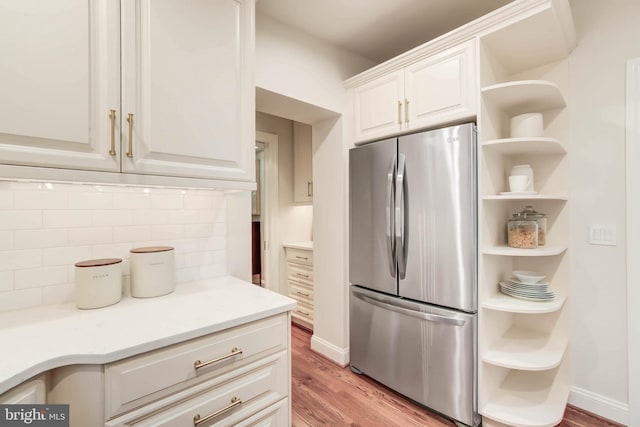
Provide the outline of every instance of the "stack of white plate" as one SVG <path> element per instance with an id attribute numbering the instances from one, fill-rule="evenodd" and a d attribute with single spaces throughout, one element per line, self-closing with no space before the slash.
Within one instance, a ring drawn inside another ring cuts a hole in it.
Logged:
<path id="1" fill-rule="evenodd" d="M 520 299 L 536 301 L 548 301 L 555 299 L 555 294 L 550 287 L 548 282 L 544 281 L 545 276 L 535 272 L 527 271 L 513 271 L 514 278 L 506 281 L 499 282 L 501 292 L 507 295 Z"/>

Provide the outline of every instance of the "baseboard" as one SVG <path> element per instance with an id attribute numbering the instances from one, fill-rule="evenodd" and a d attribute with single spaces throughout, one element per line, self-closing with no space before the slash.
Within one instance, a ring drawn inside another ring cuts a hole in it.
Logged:
<path id="1" fill-rule="evenodd" d="M 312 350 L 318 353 L 339 365 L 343 367 L 347 366 L 349 363 L 349 348 L 341 348 L 329 342 L 318 337 L 314 334 L 311 338 L 310 346 Z"/>
<path id="2" fill-rule="evenodd" d="M 620 402 L 598 394 L 583 389 L 572 385 L 568 402 L 572 405 L 594 414 L 624 425 L 628 425 L 629 413 L 628 404 Z"/>

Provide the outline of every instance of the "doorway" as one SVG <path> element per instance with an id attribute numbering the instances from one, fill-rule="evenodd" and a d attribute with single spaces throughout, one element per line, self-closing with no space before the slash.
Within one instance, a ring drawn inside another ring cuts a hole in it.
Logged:
<path id="1" fill-rule="evenodd" d="M 257 131 L 256 138 L 255 172 L 257 188 L 252 194 L 252 280 L 254 284 L 279 292 L 279 276 L 278 243 L 273 248 L 272 242 L 279 242 L 279 231 L 278 222 L 279 208 L 278 179 L 278 135 Z"/>

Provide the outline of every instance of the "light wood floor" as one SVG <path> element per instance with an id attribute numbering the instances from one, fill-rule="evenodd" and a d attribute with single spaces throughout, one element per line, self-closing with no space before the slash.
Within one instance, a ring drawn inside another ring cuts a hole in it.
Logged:
<path id="1" fill-rule="evenodd" d="M 310 332 L 293 325 L 292 330 L 292 425 L 297 427 L 310 426 L 327 426 L 336 427 L 341 426 L 384 427 L 395 426 L 450 427 L 454 424 L 436 415 L 367 377 L 355 374 L 348 368 L 342 368 L 310 350 Z M 619 427 L 617 425 L 589 415 L 569 406 L 560 427 Z"/>

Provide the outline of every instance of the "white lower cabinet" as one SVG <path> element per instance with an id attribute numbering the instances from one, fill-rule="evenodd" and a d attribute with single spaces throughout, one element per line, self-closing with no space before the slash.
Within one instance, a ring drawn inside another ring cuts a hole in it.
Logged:
<path id="1" fill-rule="evenodd" d="M 289 425 L 290 366 L 288 314 L 282 314 L 215 333 L 103 365 L 78 365 L 52 370 L 48 403 L 70 403 L 71 426 L 176 426 Z"/>
<path id="2" fill-rule="evenodd" d="M 22 405 L 33 404 L 46 404 L 46 386 L 45 375 L 39 375 L 23 383 L 0 395 L 0 404 L 18 404 Z"/>

